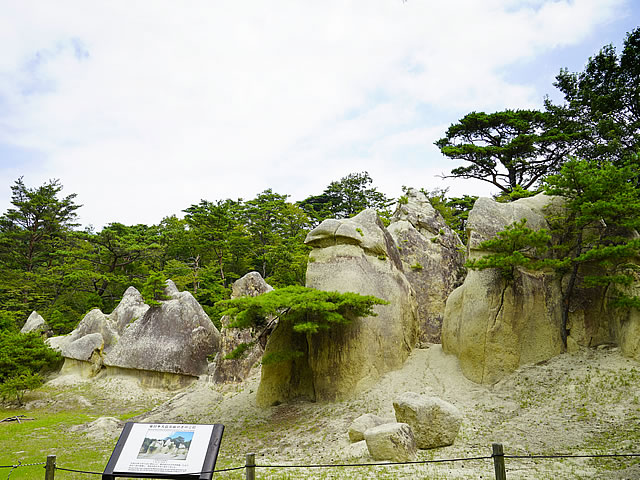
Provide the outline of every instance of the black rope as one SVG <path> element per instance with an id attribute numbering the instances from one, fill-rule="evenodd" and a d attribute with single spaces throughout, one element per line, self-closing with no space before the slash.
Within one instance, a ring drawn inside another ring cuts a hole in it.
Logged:
<path id="1" fill-rule="evenodd" d="M 203 473 L 219 473 L 223 472 L 232 471 L 241 470 L 246 468 L 246 466 L 239 466 L 241 467 L 236 467 L 228 468 L 224 469 L 214 470 L 210 472 L 200 472 Z"/>
<path id="2" fill-rule="evenodd" d="M 501 456 L 507 459 L 541 459 L 564 458 L 594 458 L 617 457 L 640 457 L 640 454 L 593 454 L 589 455 L 569 454 L 551 454 L 547 455 L 492 455 L 495 456 Z"/>
<path id="3" fill-rule="evenodd" d="M 203 473 L 219 473 L 224 472 L 245 469 L 245 465 L 240 467 L 236 467 L 209 471 L 196 472 L 186 473 L 186 475 L 199 475 Z M 55 466 L 56 470 L 68 471 L 69 472 L 89 474 L 96 475 L 101 475 L 104 473 L 102 472 L 86 471 L 82 470 L 72 469 Z"/>
<path id="4" fill-rule="evenodd" d="M 47 463 L 43 462 L 38 463 L 22 464 L 19 460 L 18 463 L 14 465 L 0 465 L 0 468 L 13 468 L 31 466 L 44 465 Z"/>
<path id="5" fill-rule="evenodd" d="M 57 470 L 72 472 L 76 473 L 80 473 L 96 475 L 102 475 L 103 473 L 104 472 L 85 471 L 83 470 L 71 469 L 60 467 L 56 465 L 55 468 Z"/>
<path id="6" fill-rule="evenodd" d="M 359 467 L 370 466 L 374 467 L 381 466 L 406 465 L 438 463 L 443 463 L 478 460 L 488 460 L 492 459 L 492 456 L 484 456 L 480 457 L 473 457 L 449 459 L 427 460 L 421 461 L 399 462 L 368 463 L 348 464 L 323 464 L 301 465 L 252 465 L 252 467 L 261 468 L 321 468 L 344 467 Z"/>
<path id="7" fill-rule="evenodd" d="M 533 460 L 538 459 L 583 458 L 631 458 L 640 457 L 640 453 L 633 453 L 631 454 L 560 454 L 538 455 L 517 455 L 495 454 L 486 456 L 416 461 L 402 462 L 365 463 L 345 464 L 318 464 L 296 465 L 247 465 L 222 469 L 192 473 L 189 475 L 195 475 L 205 473 L 218 473 L 241 470 L 248 467 L 257 468 L 333 468 L 364 467 L 378 467 L 402 465 L 432 464 L 443 463 L 451 463 L 467 461 L 489 460 L 498 457 L 502 457 L 506 459 L 526 459 Z M 45 465 L 45 462 L 23 464 L 19 461 L 14 465 L 0 465 L 0 468 L 11 468 L 9 475 L 10 476 L 14 469 L 21 467 Z M 98 472 L 60 467 L 56 465 L 57 470 L 86 474 L 97 475 L 102 475 L 104 472 Z"/>

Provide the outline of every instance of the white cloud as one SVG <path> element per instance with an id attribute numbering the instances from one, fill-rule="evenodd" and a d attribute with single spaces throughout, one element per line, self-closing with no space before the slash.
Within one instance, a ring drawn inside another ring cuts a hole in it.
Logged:
<path id="1" fill-rule="evenodd" d="M 100 225 L 109 221 L 154 223 L 204 198 L 249 197 L 268 187 L 297 198 L 316 193 L 333 180 L 355 171 L 368 170 L 378 185 L 393 189 L 420 180 L 420 186 L 439 183 L 431 176 L 451 168 L 432 145 L 448 125 L 468 111 L 540 106 L 542 95 L 531 82 L 514 84 L 503 75 L 512 63 L 531 62 L 557 48 L 579 43 L 600 24 L 614 20 L 626 3 L 621 0 L 529 1 L 468 0 L 437 2 L 413 0 L 297 2 L 168 1 L 42 2 L 3 2 L 0 20 L 0 144 L 38 152 L 44 163 L 21 173 L 29 185 L 59 177 L 68 191 L 78 193 L 83 222 Z M 0 180 L 4 186 L 13 182 L 16 170 L 1 160 Z"/>

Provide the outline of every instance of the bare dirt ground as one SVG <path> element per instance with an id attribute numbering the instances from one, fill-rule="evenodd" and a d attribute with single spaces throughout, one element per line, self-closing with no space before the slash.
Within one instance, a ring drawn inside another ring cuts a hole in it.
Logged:
<path id="1" fill-rule="evenodd" d="M 107 412 L 118 408 L 142 411 L 134 420 L 144 421 L 202 423 L 223 423 L 225 430 L 217 468 L 243 466 L 246 453 L 253 452 L 259 465 L 295 465 L 373 462 L 363 445 L 349 443 L 347 432 L 352 420 L 365 413 L 394 418 L 392 402 L 401 393 L 408 391 L 437 396 L 456 405 L 463 412 L 464 422 L 453 446 L 419 452 L 418 461 L 490 456 L 492 442 L 503 443 L 506 455 L 640 453 L 640 364 L 621 356 L 617 348 L 603 347 L 562 355 L 541 364 L 524 367 L 492 387 L 477 385 L 463 377 L 455 357 L 443 353 L 439 344 L 426 349 L 415 350 L 401 370 L 388 373 L 372 388 L 347 401 L 332 403 L 297 402 L 266 408 L 256 407 L 255 394 L 259 381 L 259 369 L 242 385 L 216 385 L 200 381 L 177 393 L 141 388 L 133 378 L 103 377 L 91 381 L 92 403 L 98 410 L 102 401 Z M 494 479 L 492 460 L 469 460 L 460 462 L 386 467 L 366 467 L 258 469 L 257 478 L 378 478 Z M 640 458 L 507 459 L 507 479 L 640 479 Z M 84 426 L 88 435 L 114 437 L 119 433 L 110 421 Z M 81 380 L 65 375 L 47 383 L 65 390 Z M 221 474 L 222 478 L 245 478 L 240 471 Z M 68 395 L 61 394 L 59 402 L 64 403 Z"/>

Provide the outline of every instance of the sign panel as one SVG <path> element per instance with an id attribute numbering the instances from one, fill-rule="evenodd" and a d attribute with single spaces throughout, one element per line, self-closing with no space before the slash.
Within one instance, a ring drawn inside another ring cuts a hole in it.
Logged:
<path id="1" fill-rule="evenodd" d="M 224 427 L 220 425 L 141 423 L 127 423 L 103 475 L 104 480 L 118 477 L 177 478 L 211 478 L 217 456 Z"/>

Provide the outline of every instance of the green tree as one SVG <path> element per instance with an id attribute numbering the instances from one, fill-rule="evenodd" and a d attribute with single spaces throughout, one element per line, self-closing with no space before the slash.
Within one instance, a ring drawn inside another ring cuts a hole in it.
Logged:
<path id="1" fill-rule="evenodd" d="M 58 180 L 52 180 L 37 188 L 30 188 L 25 185 L 21 176 L 11 188 L 12 192 L 11 202 L 13 207 L 8 209 L 0 219 L 0 258 L 3 264 L 10 266 L 16 266 L 25 272 L 32 272 L 39 266 L 51 266 L 54 254 L 73 227 L 78 226 L 74 222 L 77 216 L 76 211 L 80 206 L 74 203 L 75 193 L 60 199 L 59 195 L 63 187 Z"/>
<path id="2" fill-rule="evenodd" d="M 564 105 L 554 105 L 548 97 L 545 101 L 545 106 L 548 112 L 556 118 L 563 131 L 572 135 L 576 140 L 571 151 L 580 158 L 607 160 L 616 162 L 630 159 L 640 146 L 640 27 L 627 34 L 622 51 L 619 55 L 612 45 L 604 46 L 600 52 L 588 60 L 582 72 L 572 73 L 565 69 L 561 70 L 554 84 L 564 95 Z"/>
<path id="3" fill-rule="evenodd" d="M 483 242 L 479 245 L 477 249 L 495 252 L 480 258 L 467 261 L 465 267 L 477 270 L 492 268 L 498 269 L 503 277 L 508 280 L 513 280 L 517 266 L 529 269 L 541 269 L 547 262 L 542 258 L 548 249 L 551 236 L 547 230 L 543 229 L 535 231 L 526 226 L 526 219 L 523 219 L 508 226 L 494 238 Z"/>
<path id="4" fill-rule="evenodd" d="M 469 113 L 457 123 L 450 126 L 443 137 L 435 143 L 443 154 L 451 159 L 466 161 L 467 165 L 453 169 L 448 177 L 482 180 L 497 187 L 503 192 L 508 193 L 519 187 L 529 189 L 539 184 L 543 177 L 558 168 L 564 156 L 568 152 L 572 135 L 557 129 L 555 117 L 547 113 L 534 110 L 506 110 L 489 114 L 478 112 Z"/>
<path id="5" fill-rule="evenodd" d="M 430 191 L 425 189 L 421 189 L 435 210 L 439 212 L 449 227 L 457 233 L 462 242 L 466 244 L 467 238 L 466 225 L 469 213 L 478 197 L 476 196 L 465 195 L 462 197 L 447 197 L 448 188 L 442 189 L 436 188 Z M 406 187 L 402 186 L 403 191 L 406 191 Z"/>
<path id="6" fill-rule="evenodd" d="M 231 243 L 231 234 L 238 226 L 238 215 L 241 201 L 228 200 L 213 202 L 203 200 L 197 205 L 193 205 L 185 210 L 185 221 L 196 240 L 197 238 L 198 253 L 192 258 L 195 271 L 200 265 L 200 260 L 206 251 L 212 253 L 218 268 L 222 285 L 226 287 L 228 282 L 226 276 L 225 267 L 230 255 Z"/>
<path id="7" fill-rule="evenodd" d="M 273 276 L 276 285 L 287 284 L 287 279 L 275 276 L 278 269 L 278 265 L 282 266 L 282 261 L 297 265 L 298 271 L 303 265 L 306 270 L 306 260 L 309 249 L 302 243 L 310 227 L 309 219 L 305 212 L 298 206 L 287 202 L 288 195 L 278 194 L 269 189 L 261 193 L 254 199 L 244 203 L 242 214 L 244 228 L 248 235 L 249 240 L 248 245 L 252 269 L 257 271 L 266 279 Z M 304 273 L 301 278 L 297 274 L 296 279 L 304 284 Z"/>
<path id="8" fill-rule="evenodd" d="M 61 360 L 61 355 L 47 346 L 40 335 L 36 333 L 32 333 L 22 334 L 18 332 L 6 331 L 0 331 L 0 382 L 3 382 L 12 377 L 31 374 L 48 372 L 60 366 Z"/>
<path id="9" fill-rule="evenodd" d="M 145 303 L 153 307 L 156 307 L 161 305 L 160 301 L 170 298 L 165 295 L 166 279 L 161 272 L 155 272 L 150 274 L 142 289 L 141 294 L 143 296 Z"/>
<path id="10" fill-rule="evenodd" d="M 544 229 L 534 233 L 524 222 L 513 224 L 498 234 L 496 238 L 483 243 L 480 247 L 494 252 L 479 259 L 468 262 L 467 267 L 475 269 L 498 268 L 506 278 L 513 279 L 517 266 L 532 269 L 551 269 L 563 278 L 561 334 L 566 346 L 568 332 L 567 328 L 569 315 L 578 297 L 579 288 L 602 287 L 602 293 L 609 292 L 611 303 L 623 306 L 640 306 L 638 299 L 625 296 L 618 287 L 631 284 L 634 279 L 632 272 L 635 268 L 635 261 L 640 253 L 640 241 L 636 238 L 640 223 L 640 197 L 634 181 L 639 172 L 634 163 L 629 162 L 622 166 L 616 166 L 611 161 L 595 162 L 572 158 L 565 163 L 558 174 L 545 178 L 545 190 L 547 194 L 561 196 L 564 200 L 564 207 L 552 209 L 546 217 L 551 226 L 551 237 Z M 548 245 L 549 256 L 542 258 Z"/>
<path id="11" fill-rule="evenodd" d="M 616 166 L 610 161 L 596 162 L 573 158 L 566 163 L 558 174 L 547 178 L 545 188 L 546 194 L 563 196 L 566 208 L 548 218 L 559 240 L 556 249 L 559 258 L 553 266 L 561 273 L 568 275 L 568 281 L 563 294 L 562 334 L 566 345 L 568 317 L 579 281 L 586 285 L 611 285 L 614 295 L 621 296 L 615 285 L 630 284 L 633 278 L 630 274 L 619 270 L 640 254 L 640 242 L 633 233 L 640 229 L 640 197 L 634 181 L 639 175 L 636 161 L 628 161 Z"/>
<path id="12" fill-rule="evenodd" d="M 242 328 L 253 327 L 262 330 L 256 337 L 260 338 L 274 326 L 276 322 L 289 324 L 295 332 L 313 335 L 323 330 L 327 330 L 336 325 L 346 324 L 358 317 L 375 316 L 374 306 L 389 303 L 373 296 L 364 296 L 354 293 L 342 293 L 317 290 L 300 286 L 287 286 L 256 297 L 243 297 L 219 302 L 224 309 L 221 313 L 235 318 L 230 327 Z M 273 352 L 271 357 L 262 358 L 263 364 L 288 359 L 302 352 Z M 246 349 L 246 344 L 236 349 L 236 356 Z"/>
<path id="13" fill-rule="evenodd" d="M 311 196 L 298 203 L 300 207 L 319 223 L 326 218 L 350 218 L 366 208 L 375 208 L 383 216 L 389 217 L 388 208 L 392 201 L 370 184 L 374 183 L 367 171 L 358 173 L 352 173 L 342 178 L 338 181 L 331 182 L 320 195 Z"/>
<path id="14" fill-rule="evenodd" d="M 28 373 L 14 376 L 9 378 L 0 384 L 0 395 L 4 399 L 15 398 L 19 406 L 22 406 L 25 393 L 29 390 L 33 390 L 42 385 L 43 381 L 39 374 Z"/>

